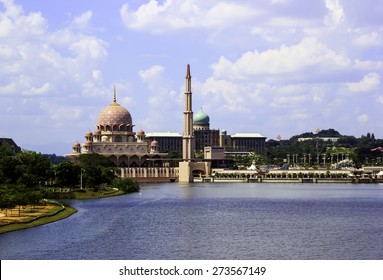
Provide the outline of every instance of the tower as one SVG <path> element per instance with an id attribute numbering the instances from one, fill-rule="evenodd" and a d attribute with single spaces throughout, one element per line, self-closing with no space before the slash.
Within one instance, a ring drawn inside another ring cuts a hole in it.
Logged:
<path id="1" fill-rule="evenodd" d="M 193 172 L 195 172 L 198 174 L 206 176 L 211 174 L 211 162 L 196 162 L 194 157 L 195 141 L 193 133 L 193 122 L 192 99 L 191 85 L 190 64 L 187 65 L 186 80 L 185 102 L 184 119 L 183 148 L 183 161 L 179 163 L 179 182 L 189 183 L 194 181 Z"/>
<path id="2" fill-rule="evenodd" d="M 193 119 L 192 102 L 191 81 L 190 68 L 190 64 L 187 65 L 186 78 L 185 100 L 184 121 L 183 145 L 183 161 L 191 162 L 194 158 L 194 147 L 193 124 Z"/>
<path id="3" fill-rule="evenodd" d="M 188 63 L 187 67 L 186 76 L 185 104 L 184 113 L 184 121 L 183 144 L 183 161 L 179 163 L 179 182 L 188 183 L 193 182 L 193 170 L 194 148 L 193 125 L 192 98 L 191 85 L 190 65 Z"/>

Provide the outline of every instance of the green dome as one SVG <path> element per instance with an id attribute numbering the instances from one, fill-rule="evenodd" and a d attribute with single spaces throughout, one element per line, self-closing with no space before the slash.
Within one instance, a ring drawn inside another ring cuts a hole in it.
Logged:
<path id="1" fill-rule="evenodd" d="M 194 114 L 193 118 L 193 122 L 196 123 L 208 123 L 210 122 L 210 118 L 209 117 L 202 109 L 201 107 L 200 111 L 195 114 Z"/>

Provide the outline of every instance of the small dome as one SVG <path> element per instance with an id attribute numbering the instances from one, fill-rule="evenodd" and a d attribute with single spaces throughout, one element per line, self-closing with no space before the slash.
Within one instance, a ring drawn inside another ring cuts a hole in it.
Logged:
<path id="1" fill-rule="evenodd" d="M 92 132 L 89 130 L 88 131 L 85 136 L 93 136 Z"/>
<path id="2" fill-rule="evenodd" d="M 141 128 L 137 133 L 137 135 L 145 135 L 145 133 Z"/>
<path id="3" fill-rule="evenodd" d="M 195 114 L 194 113 L 193 119 L 193 123 L 208 123 L 210 122 L 210 118 L 209 117 L 202 109 L 201 107 L 200 111 Z"/>
<path id="4" fill-rule="evenodd" d="M 101 130 L 97 129 L 98 130 L 94 131 L 93 135 L 101 135 Z"/>
<path id="5" fill-rule="evenodd" d="M 91 141 L 87 141 L 82 145 L 85 146 L 92 146 L 93 142 Z"/>
<path id="6" fill-rule="evenodd" d="M 155 140 L 153 140 L 150 145 L 151 146 L 159 146 L 159 143 Z"/>
<path id="7" fill-rule="evenodd" d="M 76 147 L 80 147 L 80 143 L 77 141 L 73 144 L 72 148 L 73 146 L 75 148 Z"/>

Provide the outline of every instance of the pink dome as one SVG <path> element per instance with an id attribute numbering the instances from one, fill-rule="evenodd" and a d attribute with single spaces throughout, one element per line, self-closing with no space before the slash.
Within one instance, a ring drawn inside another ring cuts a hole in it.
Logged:
<path id="1" fill-rule="evenodd" d="M 99 115 L 97 124 L 100 125 L 132 125 L 132 118 L 128 110 L 118 104 L 119 103 L 114 102 L 102 110 Z"/>
<path id="2" fill-rule="evenodd" d="M 87 141 L 82 145 L 85 146 L 92 146 L 93 142 L 91 141 Z"/>
<path id="3" fill-rule="evenodd" d="M 137 133 L 137 135 L 145 135 L 145 133 L 141 128 Z"/>
<path id="4" fill-rule="evenodd" d="M 93 136 L 92 132 L 89 130 L 88 131 L 85 136 Z"/>
<path id="5" fill-rule="evenodd" d="M 94 131 L 94 134 L 92 135 L 101 135 L 101 130 L 97 129 L 98 130 Z"/>
<path id="6" fill-rule="evenodd" d="M 73 145 L 72 147 L 80 147 L 80 144 L 77 140 Z"/>
<path id="7" fill-rule="evenodd" d="M 150 145 L 151 146 L 159 146 L 159 143 L 155 140 L 153 140 Z"/>

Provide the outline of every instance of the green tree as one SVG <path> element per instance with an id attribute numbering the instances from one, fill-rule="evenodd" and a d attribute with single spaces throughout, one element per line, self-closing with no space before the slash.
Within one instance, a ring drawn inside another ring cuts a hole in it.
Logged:
<path id="1" fill-rule="evenodd" d="M 0 209 L 5 210 L 6 210 L 6 217 L 7 215 L 7 209 L 10 209 L 15 207 L 16 206 L 16 202 L 12 193 L 9 189 L 8 186 L 2 185 L 0 185 Z"/>
<path id="2" fill-rule="evenodd" d="M 51 164 L 47 158 L 43 155 L 33 152 L 28 151 L 19 153 L 16 157 L 20 162 L 16 167 L 16 171 L 19 178 L 17 181 L 17 183 L 26 185 L 26 187 L 43 186 L 52 178 L 52 171 Z"/>
<path id="3" fill-rule="evenodd" d="M 55 169 L 55 174 L 56 184 L 61 187 L 68 187 L 73 188 L 80 183 L 80 179 L 81 167 L 70 162 L 62 162 L 56 166 Z"/>
<path id="4" fill-rule="evenodd" d="M 114 173 L 115 167 L 113 162 L 108 158 L 104 156 L 97 154 L 84 154 L 79 157 L 80 161 L 80 166 L 83 170 L 83 184 L 88 188 L 98 188 L 99 185 L 104 184 L 110 184 L 114 177 Z"/>
<path id="5" fill-rule="evenodd" d="M 125 193 L 138 192 L 140 189 L 139 184 L 134 180 L 130 178 L 115 178 L 112 182 L 112 187 L 116 188 L 124 192 Z"/>

